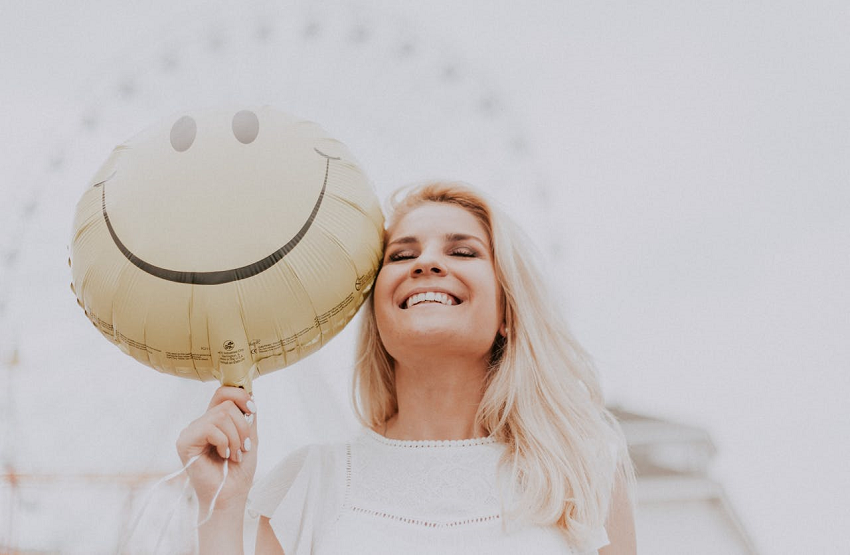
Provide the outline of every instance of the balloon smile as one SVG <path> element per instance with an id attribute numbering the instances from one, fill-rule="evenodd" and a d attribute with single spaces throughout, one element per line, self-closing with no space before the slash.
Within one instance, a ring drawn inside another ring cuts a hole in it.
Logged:
<path id="1" fill-rule="evenodd" d="M 237 268 L 227 270 L 203 272 L 183 271 L 168 269 L 157 266 L 143 260 L 127 248 L 117 235 L 110 221 L 106 206 L 106 183 L 114 177 L 115 172 L 105 180 L 93 186 L 100 186 L 102 190 L 102 213 L 110 235 L 119 251 L 134 265 L 147 273 L 165 280 L 181 283 L 200 285 L 219 285 L 252 277 L 272 267 L 298 245 L 312 225 L 323 201 L 328 180 L 330 160 L 340 160 L 340 158 L 327 155 L 315 148 L 315 152 L 326 159 L 325 175 L 322 187 L 310 215 L 297 233 L 282 247 L 256 262 Z"/>

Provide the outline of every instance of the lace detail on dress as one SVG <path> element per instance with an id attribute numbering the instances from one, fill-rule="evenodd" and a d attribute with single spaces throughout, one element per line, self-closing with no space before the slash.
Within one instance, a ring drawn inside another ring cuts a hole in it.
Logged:
<path id="1" fill-rule="evenodd" d="M 357 507 L 352 507 L 351 510 L 355 512 L 367 514 L 411 524 L 432 528 L 447 528 L 495 520 L 499 519 L 501 515 L 493 515 L 485 517 L 479 517 L 465 520 L 440 523 L 396 516 L 392 514 L 364 509 Z"/>
<path id="2" fill-rule="evenodd" d="M 493 437 L 474 438 L 459 440 L 400 440 L 387 438 L 370 429 L 366 429 L 365 432 L 369 437 L 381 443 L 391 446 L 409 448 L 455 447 L 467 447 L 471 446 L 495 444 L 498 441 Z"/>
<path id="3" fill-rule="evenodd" d="M 346 447 L 346 505 L 352 511 L 414 525 L 436 528 L 454 527 L 495 520 L 501 513 L 496 484 L 498 462 L 505 447 L 491 438 L 451 441 L 412 441 L 390 440 L 368 429 L 360 440 Z"/>

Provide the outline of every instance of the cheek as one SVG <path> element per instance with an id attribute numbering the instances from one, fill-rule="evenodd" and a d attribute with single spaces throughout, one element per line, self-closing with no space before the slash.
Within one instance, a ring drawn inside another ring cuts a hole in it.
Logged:
<path id="1" fill-rule="evenodd" d="M 494 281 L 492 293 L 494 312 L 494 319 L 498 321 L 500 327 L 505 319 L 505 296 L 501 287 L 497 281 Z"/>
<path id="2" fill-rule="evenodd" d="M 382 269 L 377 276 L 373 293 L 374 310 L 378 326 L 380 331 L 381 322 L 389 315 L 389 311 L 392 307 L 393 291 L 393 279 L 392 272 L 385 269 Z"/>
<path id="3" fill-rule="evenodd" d="M 376 278 L 373 294 L 375 296 L 376 308 L 379 302 L 387 299 L 391 299 L 392 295 L 392 280 L 391 271 L 386 269 L 382 269 Z"/>

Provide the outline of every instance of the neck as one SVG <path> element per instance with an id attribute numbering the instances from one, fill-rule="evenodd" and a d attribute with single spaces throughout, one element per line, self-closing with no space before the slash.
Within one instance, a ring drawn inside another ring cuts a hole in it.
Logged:
<path id="1" fill-rule="evenodd" d="M 407 440 L 454 440 L 481 437 L 487 434 L 474 420 L 483 396 L 485 379 L 488 365 L 486 360 L 473 361 L 455 358 L 437 358 L 428 355 L 414 360 L 395 362 L 396 389 L 398 401 L 398 413 L 388 420 L 385 430 L 378 430 L 388 438 Z"/>

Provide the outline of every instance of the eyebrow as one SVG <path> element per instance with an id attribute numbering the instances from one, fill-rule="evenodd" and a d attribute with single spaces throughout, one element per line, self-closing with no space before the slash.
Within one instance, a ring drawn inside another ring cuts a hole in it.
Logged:
<path id="1" fill-rule="evenodd" d="M 445 240 L 450 243 L 466 241 L 472 240 L 480 243 L 482 247 L 487 247 L 486 243 L 476 236 L 462 233 L 449 233 L 445 235 Z M 414 244 L 420 241 L 414 236 L 403 236 L 392 241 L 387 244 L 388 247 L 392 245 L 401 244 Z"/>
<path id="2" fill-rule="evenodd" d="M 477 242 L 481 244 L 481 246 L 486 248 L 487 246 L 485 242 L 476 236 L 472 235 L 457 233 L 450 233 L 445 236 L 447 242 L 459 242 L 472 240 Z"/>

